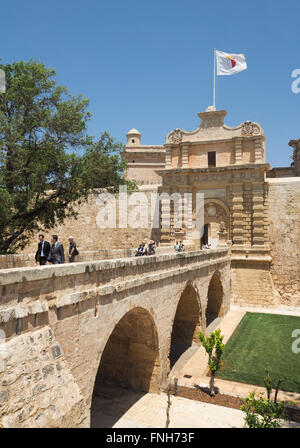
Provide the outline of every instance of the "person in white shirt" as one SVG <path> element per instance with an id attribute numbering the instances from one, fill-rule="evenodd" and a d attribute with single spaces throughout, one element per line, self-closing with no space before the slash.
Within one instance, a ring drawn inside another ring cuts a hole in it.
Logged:
<path id="1" fill-rule="evenodd" d="M 179 243 L 178 242 L 177 240 L 176 243 L 175 242 L 174 247 L 175 251 L 179 251 L 180 247 Z"/>

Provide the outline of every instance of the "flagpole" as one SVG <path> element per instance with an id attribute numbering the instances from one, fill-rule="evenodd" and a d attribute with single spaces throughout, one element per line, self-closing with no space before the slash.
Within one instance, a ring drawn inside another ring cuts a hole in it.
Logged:
<path id="1" fill-rule="evenodd" d="M 215 53 L 216 49 L 214 47 L 214 72 L 213 87 L 213 105 L 215 108 L 215 86 L 216 88 L 215 83 L 215 78 L 216 74 L 215 76 L 216 68 L 216 58 Z"/>

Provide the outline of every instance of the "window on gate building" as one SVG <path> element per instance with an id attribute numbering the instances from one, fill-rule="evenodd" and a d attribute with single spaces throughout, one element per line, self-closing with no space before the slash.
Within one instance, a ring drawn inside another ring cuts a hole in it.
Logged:
<path id="1" fill-rule="evenodd" d="M 208 152 L 208 167 L 216 167 L 216 153 L 215 151 L 213 152 Z"/>

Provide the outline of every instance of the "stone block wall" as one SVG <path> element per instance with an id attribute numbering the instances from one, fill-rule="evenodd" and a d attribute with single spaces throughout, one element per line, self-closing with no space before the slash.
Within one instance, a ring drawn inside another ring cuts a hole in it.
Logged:
<path id="1" fill-rule="evenodd" d="M 36 253 L 38 242 L 38 233 L 44 233 L 46 240 L 50 242 L 52 234 L 57 234 L 60 242 L 64 245 L 65 252 L 66 254 L 69 246 L 68 237 L 73 236 L 78 248 L 79 252 L 86 251 L 93 251 L 117 249 L 137 248 L 140 243 L 144 240 L 148 242 L 150 238 L 158 242 L 160 239 L 159 229 L 152 229 L 150 217 L 151 215 L 151 194 L 157 193 L 157 185 L 148 185 L 139 187 L 139 191 L 145 193 L 148 203 L 148 216 L 147 225 L 140 228 L 133 228 L 129 226 L 126 228 L 119 228 L 119 204 L 118 195 L 116 195 L 116 215 L 115 228 L 110 227 L 106 228 L 100 228 L 98 219 L 101 208 L 96 197 L 91 196 L 88 202 L 82 203 L 78 210 L 79 214 L 77 219 L 66 219 L 63 225 L 59 225 L 49 231 L 38 232 L 35 238 L 33 237 L 29 245 L 24 249 L 22 253 L 27 254 Z M 128 218 L 136 205 L 128 205 Z"/>
<path id="2" fill-rule="evenodd" d="M 279 304 L 277 295 L 273 285 L 272 278 L 270 274 L 270 262 L 257 258 L 255 261 L 254 257 L 250 260 L 240 258 L 236 259 L 233 256 L 231 263 L 231 279 L 232 291 L 231 302 L 238 305 L 243 306 L 273 307 Z"/>
<path id="3" fill-rule="evenodd" d="M 275 287 L 279 294 L 283 305 L 300 306 L 300 178 L 274 178 L 269 180 L 269 229 L 272 259 L 271 268 L 271 273 Z"/>
<path id="4" fill-rule="evenodd" d="M 103 353 L 116 326 L 129 313 L 142 310 L 146 327 L 150 321 L 158 334 L 154 343 L 160 356 L 155 359 L 155 374 L 151 381 L 151 390 L 165 387 L 170 366 L 168 356 L 170 350 L 173 321 L 179 301 L 188 284 L 195 289 L 200 311 L 199 323 L 204 330 L 208 292 L 211 278 L 217 272 L 222 284 L 224 313 L 230 308 L 230 261 L 227 249 L 200 251 L 178 254 L 168 254 L 152 257 L 128 258 L 60 265 L 9 269 L 0 271 L 0 328 L 7 339 L 0 346 L 0 424 L 5 427 L 69 427 L 88 426 L 94 384 Z M 139 349 L 134 338 L 132 348 Z"/>
<path id="5" fill-rule="evenodd" d="M 68 367 L 60 345 L 53 335 L 53 330 L 48 326 L 22 334 L 0 345 L 0 411 L 2 428 L 16 428 L 29 427 L 33 428 L 50 427 L 77 427 L 84 426 L 84 421 L 86 416 L 84 399 Z"/>
<path id="6" fill-rule="evenodd" d="M 208 168 L 208 152 L 216 152 L 216 166 L 219 167 L 224 166 L 228 166 L 234 164 L 235 158 L 235 147 L 233 142 L 229 143 L 231 144 L 218 142 L 216 143 L 207 143 L 204 145 L 196 145 L 191 147 L 189 151 L 189 167 L 194 168 L 198 167 L 201 168 Z"/>

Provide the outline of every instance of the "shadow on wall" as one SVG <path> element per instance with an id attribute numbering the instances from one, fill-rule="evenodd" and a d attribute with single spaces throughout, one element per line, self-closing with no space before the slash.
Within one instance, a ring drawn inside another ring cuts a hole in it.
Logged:
<path id="1" fill-rule="evenodd" d="M 153 320 L 147 310 L 137 307 L 127 313 L 118 323 L 112 333 L 106 345 L 101 358 L 94 386 L 91 409 L 91 427 L 100 427 L 104 424 L 110 427 L 119 419 L 122 414 L 147 392 L 159 393 L 160 366 L 157 331 Z"/>
<path id="2" fill-rule="evenodd" d="M 171 369 L 184 352 L 192 345 L 193 341 L 197 341 L 197 335 L 201 328 L 200 327 L 201 312 L 196 289 L 189 283 L 184 290 L 179 301 L 174 319 L 171 338 L 171 345 L 169 357 Z"/>
<path id="3" fill-rule="evenodd" d="M 208 293 L 206 313 L 206 326 L 208 327 L 215 319 L 219 317 L 224 316 L 223 295 L 223 289 L 219 274 L 218 272 L 215 272 L 212 277 L 209 284 Z"/>

